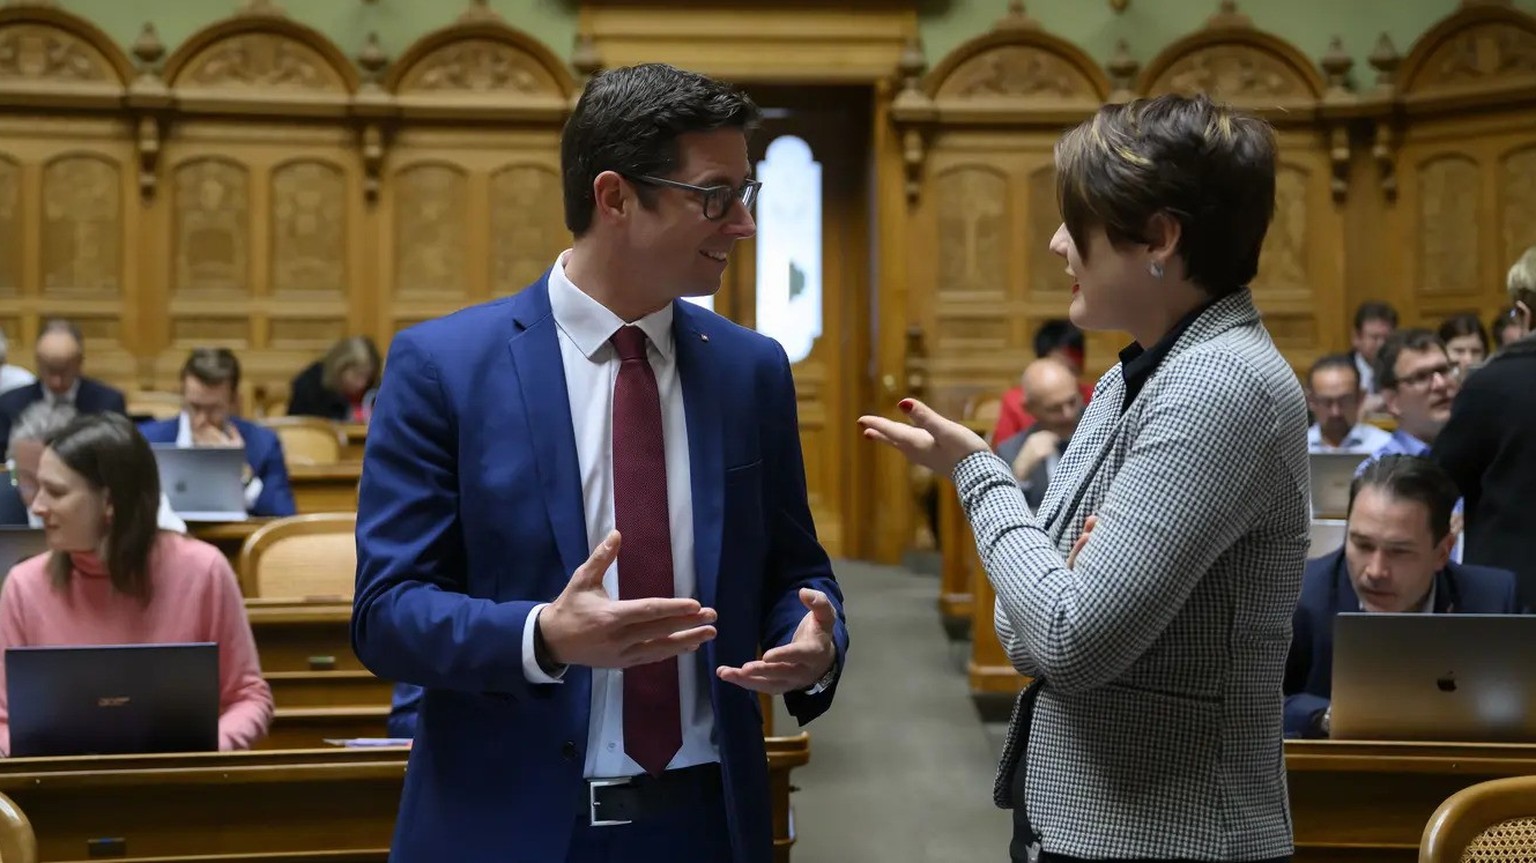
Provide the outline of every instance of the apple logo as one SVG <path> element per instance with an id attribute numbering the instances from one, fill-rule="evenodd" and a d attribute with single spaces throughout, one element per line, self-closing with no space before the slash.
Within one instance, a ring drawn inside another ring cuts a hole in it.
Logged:
<path id="1" fill-rule="evenodd" d="M 1436 686 L 1440 691 L 1449 693 L 1456 691 L 1457 687 L 1456 681 L 1453 672 L 1436 678 Z"/>

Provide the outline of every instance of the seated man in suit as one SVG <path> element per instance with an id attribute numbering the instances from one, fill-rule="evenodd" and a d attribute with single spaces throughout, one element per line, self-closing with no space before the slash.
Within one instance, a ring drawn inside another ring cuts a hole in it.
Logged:
<path id="1" fill-rule="evenodd" d="M 1308 562 L 1293 625 L 1293 636 L 1284 679 L 1286 737 L 1327 737 L 1329 733 L 1334 616 L 1342 612 L 1466 614 L 1517 613 L 1514 575 L 1506 570 L 1452 563 L 1449 559 L 1454 539 L 1449 520 L 1459 492 L 1444 471 L 1426 458 L 1391 454 L 1372 463 L 1352 484 L 1345 546 L 1338 551 Z"/>
<path id="2" fill-rule="evenodd" d="M 126 412 L 125 398 L 121 392 L 111 386 L 81 375 L 84 347 L 82 333 L 74 323 L 62 319 L 50 319 L 43 324 L 36 346 L 36 361 L 39 379 L 35 382 L 0 394 L 0 440 L 9 439 L 10 427 L 22 411 L 35 402 L 44 401 L 54 404 L 69 404 L 79 413 Z"/>
<path id="3" fill-rule="evenodd" d="M 246 508 L 252 515 L 281 517 L 295 514 L 296 509 L 280 440 L 273 430 L 234 416 L 240 369 L 238 359 L 226 348 L 199 348 L 193 350 L 181 372 L 183 409 L 178 418 L 144 423 L 139 429 L 152 444 L 174 443 L 180 447 L 211 446 L 244 448 L 248 467 L 245 490 Z"/>
<path id="4" fill-rule="evenodd" d="M 1085 402 L 1073 371 L 1055 359 L 1041 358 L 1028 365 L 1022 377 L 1024 407 L 1033 417 L 1033 425 L 997 445 L 997 454 L 1010 464 L 1031 509 L 1038 509 L 1060 458 L 1078 424 Z"/>

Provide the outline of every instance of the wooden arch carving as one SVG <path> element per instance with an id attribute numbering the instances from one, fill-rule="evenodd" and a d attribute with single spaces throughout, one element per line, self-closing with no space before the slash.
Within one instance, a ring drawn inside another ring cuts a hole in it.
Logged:
<path id="1" fill-rule="evenodd" d="M 164 79 L 173 91 L 216 91 L 233 95 L 247 93 L 265 102 L 321 99 L 342 104 L 357 90 L 361 79 L 354 65 L 336 45 L 319 32 L 276 12 L 243 13 L 213 24 L 189 37 L 165 62 Z"/>
<path id="2" fill-rule="evenodd" d="M 955 110 L 965 103 L 976 109 L 985 106 L 1017 121 L 1021 113 L 1050 108 L 1092 112 L 1110 93 L 1110 84 L 1103 70 L 1078 46 L 1048 32 L 1018 11 L 998 22 L 992 31 L 974 38 L 951 51 L 927 76 L 923 89 L 938 105 L 942 116 L 946 108 Z"/>
<path id="3" fill-rule="evenodd" d="M 564 113 L 577 87 L 567 66 L 544 44 L 499 19 L 466 19 L 423 36 L 408 48 L 390 70 L 382 85 L 395 96 L 403 108 L 422 109 L 434 104 L 461 107 L 494 105 L 509 106 L 509 101 L 528 109 L 545 109 Z"/>
<path id="4" fill-rule="evenodd" d="M 1289 42 L 1253 27 L 1247 17 L 1231 10 L 1214 15 L 1205 27 L 1167 46 L 1143 69 L 1138 90 L 1149 95 L 1202 92 L 1214 99 L 1272 114 L 1271 119 L 1289 118 L 1310 123 L 1314 119 L 1311 109 L 1297 117 L 1295 108 L 1313 109 L 1324 97 L 1328 82 L 1304 53 Z"/>
<path id="5" fill-rule="evenodd" d="M 89 21 L 54 7 L 0 7 L 0 91 L 37 90 L 40 83 L 46 83 L 50 101 L 62 97 L 67 101 L 70 94 L 89 100 L 90 96 L 118 98 L 134 73 L 133 63 L 108 35 Z"/>
<path id="6" fill-rule="evenodd" d="M 1443 20 L 1417 40 L 1402 65 L 1398 75 L 1399 94 L 1409 101 L 1423 101 L 1425 97 L 1454 96 L 1474 96 L 1506 104 L 1513 90 L 1536 93 L 1536 16 L 1506 5 L 1489 4 L 1465 6 Z"/>

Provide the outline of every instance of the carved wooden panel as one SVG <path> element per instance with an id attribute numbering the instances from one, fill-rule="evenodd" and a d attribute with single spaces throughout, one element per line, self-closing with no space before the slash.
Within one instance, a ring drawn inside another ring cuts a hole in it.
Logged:
<path id="1" fill-rule="evenodd" d="M 77 82 L 117 82 L 116 70 L 95 48 L 74 35 L 53 27 L 37 24 L 17 24 L 0 29 L 0 79 L 24 79 Z"/>
<path id="2" fill-rule="evenodd" d="M 1497 78 L 1516 78 L 1536 76 L 1536 34 L 1500 24 L 1485 24 L 1469 28 L 1439 47 L 1426 60 L 1411 86 L 1414 91 L 1481 83 Z"/>
<path id="3" fill-rule="evenodd" d="M 90 155 L 71 155 L 53 159 L 43 169 L 42 269 L 44 294 L 116 294 L 121 288 L 122 262 L 121 249 L 122 219 L 120 167 L 107 159 Z"/>
<path id="4" fill-rule="evenodd" d="M 182 163 L 175 170 L 174 290 L 178 293 L 246 292 L 249 285 L 249 172 L 243 165 L 217 158 L 199 158 Z"/>
<path id="5" fill-rule="evenodd" d="M 974 299 L 988 298 L 1005 299 L 1006 246 L 1008 242 L 1007 179 L 1003 173 L 989 166 L 961 166 L 938 176 L 934 184 L 938 217 L 938 290 L 941 296 L 965 294 Z"/>
<path id="6" fill-rule="evenodd" d="M 407 167 L 396 173 L 395 226 L 395 292 L 396 296 L 425 295 L 465 297 L 469 289 L 466 267 L 468 226 L 466 217 L 467 183 L 464 172 L 459 167 L 438 163 L 425 163 Z"/>
<path id="7" fill-rule="evenodd" d="M 1150 89 L 1156 93 L 1205 93 L 1219 101 L 1246 102 L 1258 99 L 1312 96 L 1311 86 L 1291 66 L 1269 53 L 1249 46 L 1227 44 L 1198 49 L 1178 59 L 1159 76 Z"/>
<path id="8" fill-rule="evenodd" d="M 274 33 L 245 33 L 220 40 L 191 59 L 176 77 L 175 85 L 238 90 L 296 90 L 346 92 L 349 87 L 339 72 L 315 49 L 294 39 Z"/>
<path id="9" fill-rule="evenodd" d="M 244 316 L 225 316 L 203 315 L 194 316 L 178 315 L 171 322 L 171 338 L 179 353 L 195 347 L 210 346 L 220 346 L 232 348 L 242 348 L 250 346 L 253 342 L 251 334 L 251 320 Z"/>
<path id="10" fill-rule="evenodd" d="M 348 334 L 347 321 L 335 318 L 308 317 L 304 318 L 278 318 L 271 321 L 268 346 L 274 348 L 305 350 L 317 352 L 323 352 L 335 342 Z"/>
<path id="11" fill-rule="evenodd" d="M 1037 47 L 1014 45 L 996 48 L 968 60 L 947 77 L 937 93 L 939 97 L 975 98 L 996 97 L 1032 97 L 1057 99 L 1096 98 L 1095 87 L 1075 67 L 1057 54 Z"/>
<path id="12" fill-rule="evenodd" d="M 1307 204 L 1310 176 L 1306 169 L 1296 165 L 1282 163 L 1276 173 L 1276 195 L 1274 215 L 1261 252 L 1258 275 L 1251 284 L 1257 298 L 1274 291 L 1310 291 L 1313 280 L 1312 268 L 1309 259 L 1308 229 L 1310 224 Z"/>
<path id="13" fill-rule="evenodd" d="M 1419 236 L 1420 265 L 1417 289 L 1420 294 L 1456 294 L 1475 295 L 1480 293 L 1478 253 L 1482 246 L 1478 207 L 1481 191 L 1481 174 L 1476 163 L 1468 157 L 1452 154 L 1426 160 L 1418 168 L 1420 189 Z"/>
<path id="14" fill-rule="evenodd" d="M 490 180 L 490 211 L 491 291 L 497 295 L 510 294 L 521 289 L 539 277 L 552 263 L 568 236 L 558 215 L 562 210 L 562 192 L 559 175 L 555 170 L 536 166 L 512 166 L 496 172 Z"/>
<path id="15" fill-rule="evenodd" d="M 272 172 L 271 183 L 272 286 L 275 292 L 327 292 L 340 295 L 346 290 L 347 185 L 341 169 L 329 163 L 315 160 L 303 160 L 285 163 Z"/>
<path id="16" fill-rule="evenodd" d="M 14 295 L 19 291 L 22 279 L 22 236 L 23 224 L 21 190 L 21 167 L 9 157 L 0 156 L 0 295 Z"/>
<path id="17" fill-rule="evenodd" d="M 502 41 L 490 39 L 469 39 L 454 42 L 434 51 L 415 64 L 402 80 L 398 88 L 399 93 L 467 93 L 560 94 L 560 88 L 553 75 L 527 54 Z"/>
<path id="18" fill-rule="evenodd" d="M 1496 186 L 1501 196 L 1500 219 L 1502 230 L 1502 261 L 1512 264 L 1526 249 L 1536 246 L 1536 146 L 1528 146 L 1505 155 L 1499 164 L 1499 174 Z"/>
<path id="19" fill-rule="evenodd" d="M 1026 236 L 1029 279 L 1025 289 L 1027 293 L 1048 296 L 1051 302 L 1060 302 L 1064 316 L 1066 307 L 1070 302 L 1070 281 L 1065 272 L 1066 265 L 1064 260 L 1050 251 L 1049 244 L 1061 222 L 1057 197 L 1054 165 L 1045 165 L 1030 173 L 1028 179 L 1028 218 L 1029 228 Z"/>

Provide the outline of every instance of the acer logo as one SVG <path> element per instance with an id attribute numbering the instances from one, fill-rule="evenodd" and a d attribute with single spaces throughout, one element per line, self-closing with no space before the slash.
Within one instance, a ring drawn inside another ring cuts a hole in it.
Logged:
<path id="1" fill-rule="evenodd" d="M 97 698 L 97 706 L 101 708 L 114 708 L 126 706 L 130 701 L 130 696 L 110 696 Z"/>

